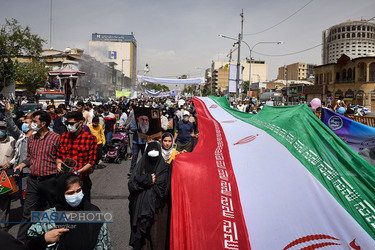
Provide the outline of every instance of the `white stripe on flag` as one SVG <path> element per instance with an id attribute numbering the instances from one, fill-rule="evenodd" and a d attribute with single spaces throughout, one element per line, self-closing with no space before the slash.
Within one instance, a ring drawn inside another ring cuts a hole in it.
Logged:
<path id="1" fill-rule="evenodd" d="M 244 216 L 252 249 L 284 249 L 289 243 L 298 244 L 299 248 L 318 244 L 313 239 L 325 235 L 329 238 L 324 240 L 329 249 L 350 249 L 349 244 L 354 241 L 362 249 L 375 249 L 375 242 L 367 233 L 335 199 L 327 190 L 284 146 L 271 136 L 262 130 L 256 127 L 237 119 L 219 106 L 211 99 L 202 97 L 201 100 L 205 103 L 212 115 L 221 125 L 226 136 L 233 168 L 237 182 Z"/>

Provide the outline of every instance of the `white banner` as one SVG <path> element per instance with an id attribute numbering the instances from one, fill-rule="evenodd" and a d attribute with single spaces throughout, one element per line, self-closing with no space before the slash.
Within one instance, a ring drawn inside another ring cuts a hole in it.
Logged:
<path id="1" fill-rule="evenodd" d="M 229 67 L 229 92 L 232 93 L 236 93 L 236 88 L 237 70 L 237 65 L 231 64 Z M 239 80 L 240 78 L 239 84 L 241 83 L 242 73 L 240 69 Z"/>
<path id="2" fill-rule="evenodd" d="M 141 82 L 145 82 L 159 84 L 200 84 L 205 82 L 204 78 L 199 78 L 181 79 L 173 79 L 161 78 L 157 78 L 145 76 L 137 75 L 138 81 Z"/>

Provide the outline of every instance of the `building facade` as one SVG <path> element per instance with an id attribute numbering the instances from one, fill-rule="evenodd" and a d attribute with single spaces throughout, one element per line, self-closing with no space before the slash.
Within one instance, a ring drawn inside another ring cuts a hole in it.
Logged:
<path id="1" fill-rule="evenodd" d="M 99 61 L 103 63 L 108 63 L 113 66 L 116 70 L 120 71 L 123 75 L 131 79 L 131 83 L 135 83 L 136 79 L 136 73 L 137 43 L 133 34 L 129 35 L 109 34 L 102 34 L 94 33 L 92 35 L 92 39 L 89 43 L 89 55 L 95 58 Z"/>
<path id="2" fill-rule="evenodd" d="M 342 97 L 345 103 L 366 106 L 371 106 L 371 110 L 375 110 L 375 53 L 371 53 L 364 57 L 358 57 L 353 59 L 346 55 L 341 56 L 336 63 L 327 64 L 318 66 L 315 69 L 315 84 L 314 89 L 309 90 L 308 95 L 314 95 L 326 101 L 331 101 L 334 105 L 339 97 Z"/>
<path id="3" fill-rule="evenodd" d="M 236 65 L 236 63 L 222 62 L 213 61 L 211 65 L 212 77 L 212 87 L 214 91 L 224 92 L 228 91 L 229 85 L 229 65 Z M 252 60 L 251 65 L 251 82 L 253 83 L 266 82 L 268 73 L 268 67 L 265 61 L 258 61 Z M 250 70 L 249 65 L 250 67 L 249 61 L 243 62 L 241 64 L 242 74 L 241 82 L 249 81 Z"/>
<path id="4" fill-rule="evenodd" d="M 290 80 L 294 81 L 303 80 L 308 80 L 312 81 L 314 77 L 314 70 L 316 65 L 304 63 L 302 62 L 298 62 L 293 64 L 282 66 L 284 67 L 280 67 L 279 66 L 277 79 L 280 80 L 284 80 L 288 81 Z"/>
<path id="5" fill-rule="evenodd" d="M 328 29 L 323 31 L 322 38 L 323 45 L 322 52 L 322 64 L 336 63 L 342 54 L 346 54 L 352 57 L 360 57 L 365 56 L 369 53 L 375 53 L 375 23 L 372 23 L 365 20 L 357 21 L 350 21 L 349 21 L 333 26 Z"/>
<path id="6" fill-rule="evenodd" d="M 118 90 L 130 89 L 130 78 L 125 76 L 110 63 L 104 63 L 99 61 L 95 58 L 85 54 L 83 50 L 79 49 L 71 49 L 67 48 L 63 51 L 55 50 L 45 50 L 42 52 L 41 59 L 45 62 L 47 67 L 49 67 L 53 70 L 66 67 L 84 72 L 85 74 L 79 77 L 75 76 L 71 77 L 68 76 L 59 78 L 62 83 L 67 80 L 71 79 L 73 95 L 86 97 L 90 95 L 98 95 L 101 97 L 107 97 L 115 95 L 115 91 Z"/>

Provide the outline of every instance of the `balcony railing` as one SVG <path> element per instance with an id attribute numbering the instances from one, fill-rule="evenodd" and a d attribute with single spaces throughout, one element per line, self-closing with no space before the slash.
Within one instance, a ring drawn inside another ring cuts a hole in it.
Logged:
<path id="1" fill-rule="evenodd" d="M 335 84 L 341 84 L 350 83 L 354 83 L 354 79 L 345 79 L 341 80 L 337 80 L 336 79 Z"/>
<path id="2" fill-rule="evenodd" d="M 364 77 L 359 77 L 358 80 L 358 82 L 366 82 L 366 78 Z"/>

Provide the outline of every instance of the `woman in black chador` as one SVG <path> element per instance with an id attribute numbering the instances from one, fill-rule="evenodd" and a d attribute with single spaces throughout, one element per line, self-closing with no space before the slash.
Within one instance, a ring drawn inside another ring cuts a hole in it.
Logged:
<path id="1" fill-rule="evenodd" d="M 169 249 L 169 207 L 167 203 L 169 198 L 170 174 L 170 165 L 165 162 L 162 156 L 160 143 L 152 142 L 147 147 L 145 152 L 133 171 L 129 181 L 128 186 L 130 192 L 129 199 L 129 209 L 131 225 L 131 234 L 129 243 L 135 250 L 140 249 Z"/>

